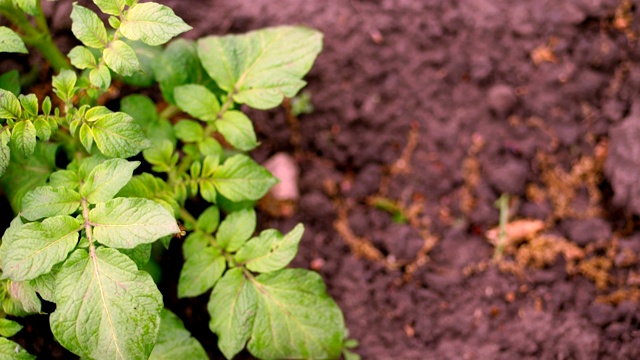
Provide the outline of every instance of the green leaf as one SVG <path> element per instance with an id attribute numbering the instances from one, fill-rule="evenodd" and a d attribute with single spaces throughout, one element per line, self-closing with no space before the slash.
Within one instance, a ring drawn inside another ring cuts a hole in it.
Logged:
<path id="1" fill-rule="evenodd" d="M 216 230 L 219 224 L 220 220 L 220 212 L 218 206 L 211 206 L 206 209 L 203 212 L 197 219 L 197 229 L 198 229 L 206 233 L 211 234 Z"/>
<path id="2" fill-rule="evenodd" d="M 69 102 L 71 101 L 76 90 L 75 86 L 77 81 L 77 76 L 75 72 L 71 70 L 61 70 L 57 76 L 53 76 L 52 84 L 55 92 L 58 97 L 65 102 Z"/>
<path id="3" fill-rule="evenodd" d="M 174 92 L 174 88 L 183 84 L 198 83 L 203 83 L 205 76 L 208 80 L 208 76 L 204 72 L 197 55 L 196 47 L 193 41 L 184 39 L 177 39 L 169 44 L 162 54 L 152 64 L 153 71 L 156 79 L 159 83 L 164 98 L 170 103 L 175 105 Z"/>
<path id="4" fill-rule="evenodd" d="M 21 215 L 28 220 L 32 221 L 59 215 L 69 215 L 74 213 L 80 206 L 81 197 L 79 193 L 69 188 L 62 187 L 42 186 L 26 194 L 22 201 L 22 210 Z"/>
<path id="5" fill-rule="evenodd" d="M 15 95 L 18 96 L 20 92 L 21 88 L 19 73 L 17 70 L 12 70 L 0 75 L 0 89 L 3 89 L 9 91 Z"/>
<path id="6" fill-rule="evenodd" d="M 253 208 L 249 208 L 231 213 L 223 220 L 219 227 L 216 237 L 218 245 L 230 252 L 234 252 L 241 248 L 244 243 L 252 236 L 255 230 L 257 221 L 255 212 Z"/>
<path id="7" fill-rule="evenodd" d="M 115 72 L 126 77 L 132 75 L 136 72 L 141 71 L 140 64 L 136 54 L 132 48 L 121 40 L 117 40 L 110 43 L 108 47 L 104 51 L 103 57 L 106 64 Z"/>
<path id="8" fill-rule="evenodd" d="M 125 7 L 125 0 L 92 0 L 99 8 L 102 12 L 111 15 L 119 16 Z"/>
<path id="9" fill-rule="evenodd" d="M 226 272 L 212 292 L 207 308 L 211 318 L 209 325 L 211 330 L 218 335 L 218 346 L 227 359 L 231 359 L 243 349 L 251 334 L 257 306 L 258 296 L 256 290 L 243 275 L 242 269 L 236 268 Z"/>
<path id="10" fill-rule="evenodd" d="M 302 224 L 298 224 L 294 229 L 285 236 L 276 230 L 266 230 L 261 232 L 260 236 L 249 240 L 237 253 L 234 258 L 236 262 L 245 264 L 246 268 L 254 272 L 265 273 L 279 270 L 287 266 L 293 259 L 297 253 L 298 249 L 298 245 L 304 232 L 304 228 Z"/>
<path id="11" fill-rule="evenodd" d="M 157 121 L 158 117 L 156 107 L 153 101 L 148 96 L 137 94 L 130 95 L 122 99 L 120 103 L 121 111 L 130 115 L 143 130 L 152 123 Z"/>
<path id="12" fill-rule="evenodd" d="M 145 138 L 139 126 L 135 124 L 130 116 L 124 113 L 119 112 L 107 115 L 94 123 L 92 127 L 95 142 L 97 146 L 103 154 L 109 157 L 114 157 L 125 158 L 134 156 L 150 145 L 149 141 Z"/>
<path id="13" fill-rule="evenodd" d="M 203 199 L 208 202 L 211 203 L 216 203 L 216 199 L 217 193 L 214 185 L 212 181 L 204 181 L 199 184 L 200 186 L 200 193 Z"/>
<path id="14" fill-rule="evenodd" d="M 130 76 L 126 76 L 121 79 L 127 84 L 139 87 L 149 87 L 155 84 L 155 78 L 153 70 L 153 63 L 158 61 L 158 57 L 162 54 L 162 48 L 148 45 L 140 41 L 135 41 L 124 39 L 123 41 L 129 45 L 135 52 L 140 64 L 141 71 L 139 71 Z"/>
<path id="15" fill-rule="evenodd" d="M 169 172 L 171 168 L 177 161 L 174 162 L 174 148 L 170 140 L 165 139 L 160 141 L 153 147 L 144 151 L 143 155 L 146 161 L 153 165 L 154 165 L 153 170 L 157 172 Z"/>
<path id="16" fill-rule="evenodd" d="M 89 219 L 94 226 L 93 233 L 95 240 L 107 246 L 119 248 L 133 248 L 141 244 L 151 243 L 162 237 L 179 232 L 178 226 L 174 217 L 167 209 L 153 201 L 142 198 L 117 198 L 104 203 L 99 203 L 89 214 Z"/>
<path id="17" fill-rule="evenodd" d="M 157 337 L 160 325 L 160 313 L 163 307 L 161 294 L 148 273 L 138 270 L 134 262 L 116 250 L 107 248 L 98 248 L 92 255 L 81 249 L 75 251 L 65 263 L 57 277 L 56 292 L 56 311 L 50 315 L 51 329 L 56 339 L 66 348 L 82 357 L 104 359 L 145 359 L 149 357 Z"/>
<path id="18" fill-rule="evenodd" d="M 239 111 L 227 111 L 215 124 L 218 130 L 224 137 L 226 141 L 236 148 L 243 151 L 250 151 L 259 145 L 251 120 L 243 113 Z"/>
<path id="19" fill-rule="evenodd" d="M 19 8 L 30 15 L 35 16 L 39 11 L 37 4 L 38 0 L 15 0 L 15 1 Z"/>
<path id="20" fill-rule="evenodd" d="M 12 92 L 2 89 L 0 89 L 0 118 L 9 119 L 15 119 L 19 118 L 22 112 L 19 100 Z"/>
<path id="21" fill-rule="evenodd" d="M 177 35 L 192 29 L 168 7 L 156 3 L 150 2 L 148 3 L 140 3 L 129 9 L 126 16 L 119 29 L 124 36 L 132 40 L 141 40 L 146 43 L 153 46 L 161 45 L 167 42 L 172 38 Z"/>
<path id="22" fill-rule="evenodd" d="M 181 271 L 178 286 L 178 298 L 191 297 L 195 297 L 200 295 L 211 289 L 220 278 L 226 268 L 226 259 L 221 255 L 220 251 L 211 247 L 208 247 L 188 258 Z"/>
<path id="23" fill-rule="evenodd" d="M 0 178 L 0 183 L 15 213 L 19 213 L 23 197 L 30 191 L 40 186 L 44 186 L 50 174 L 55 168 L 55 156 L 59 145 L 55 144 L 38 143 L 35 151 L 32 156 L 26 159 L 19 157 L 13 156 L 4 176 Z M 4 133 L 0 135 L 0 143 L 5 142 Z"/>
<path id="24" fill-rule="evenodd" d="M 204 38 L 198 41 L 198 54 L 205 69 L 221 88 L 230 93 L 234 93 L 233 97 L 234 101 L 259 109 L 273 108 L 281 103 L 284 97 L 293 97 L 306 83 L 301 79 L 309 70 L 322 47 L 322 33 L 303 27 L 282 26 L 260 30 L 241 35 L 230 35 L 222 37 L 213 36 Z"/>
<path id="25" fill-rule="evenodd" d="M 185 240 L 183 246 L 183 254 L 185 259 L 187 259 L 194 255 L 198 254 L 208 247 L 214 240 L 212 236 L 201 231 L 196 231 L 189 234 Z"/>
<path id="26" fill-rule="evenodd" d="M 214 183 L 217 190 L 224 196 L 232 201 L 257 200 L 264 196 L 270 188 L 278 182 L 267 170 L 259 165 L 249 157 L 245 155 L 239 154 L 233 156 L 226 160 L 224 164 L 217 169 L 214 175 Z"/>
<path id="27" fill-rule="evenodd" d="M 29 282 L 17 281 L 13 281 L 9 280 L 7 287 L 9 297 L 4 299 L 3 306 L 5 313 L 16 316 L 23 316 L 40 313 L 41 309 L 41 302 L 36 293 L 34 288 L 30 284 Z"/>
<path id="28" fill-rule="evenodd" d="M 67 188 L 71 190 L 77 190 L 79 186 L 80 182 L 78 177 L 78 173 L 73 171 L 67 170 L 58 170 L 60 171 L 53 172 L 50 176 L 49 181 L 49 185 L 53 187 L 63 187 Z"/>
<path id="29" fill-rule="evenodd" d="M 201 360 L 208 360 L 209 358 L 201 344 L 185 329 L 182 321 L 174 314 L 164 308 L 161 314 L 161 321 L 158 339 L 152 352 L 149 360 L 171 360 L 178 359 Z"/>
<path id="30" fill-rule="evenodd" d="M 128 256 L 132 260 L 134 261 L 138 268 L 138 269 L 142 270 L 149 261 L 151 256 L 152 244 L 141 244 L 132 249 L 117 249 L 122 253 Z"/>
<path id="31" fill-rule="evenodd" d="M 221 157 L 223 153 L 223 149 L 219 142 L 212 138 L 208 137 L 198 144 L 198 148 L 201 154 L 206 157 L 217 157 L 217 158 Z M 206 159 L 205 162 L 206 165 Z"/>
<path id="32" fill-rule="evenodd" d="M 134 171 L 141 163 L 137 161 L 131 162 L 123 159 L 112 159 L 103 162 L 94 168 L 85 180 L 79 192 L 88 202 L 93 204 L 107 201 L 113 198 L 131 179 Z"/>
<path id="33" fill-rule="evenodd" d="M 48 141 L 51 135 L 52 130 L 51 126 L 47 120 L 45 120 L 43 116 L 39 117 L 34 121 L 34 125 L 36 130 L 37 137 L 44 141 Z"/>
<path id="34" fill-rule="evenodd" d="M 220 110 L 220 105 L 215 95 L 205 87 L 201 85 L 190 84 L 188 85 L 179 86 L 174 89 L 174 94 L 175 100 L 178 106 L 192 116 L 203 121 L 212 121 L 216 119 L 217 114 Z"/>
<path id="35" fill-rule="evenodd" d="M 18 344 L 8 339 L 0 337 L 0 360 L 29 360 L 36 359 L 36 357 L 30 354 Z"/>
<path id="36" fill-rule="evenodd" d="M 349 350 L 345 349 L 344 348 L 342 353 L 345 360 L 361 360 L 361 356 Z"/>
<path id="37" fill-rule="evenodd" d="M 93 135 L 91 129 L 91 128 L 87 123 L 83 123 L 80 129 L 79 135 L 80 141 L 86 150 L 90 153 L 92 148 L 93 140 Z"/>
<path id="38" fill-rule="evenodd" d="M 98 67 L 91 70 L 89 76 L 91 84 L 103 90 L 107 90 L 111 84 L 112 76 L 111 78 L 111 73 L 108 67 L 104 64 L 100 64 Z"/>
<path id="39" fill-rule="evenodd" d="M 185 142 L 197 142 L 202 140 L 204 135 L 204 131 L 201 125 L 197 122 L 192 120 L 182 119 L 174 125 L 174 131 L 177 138 Z"/>
<path id="40" fill-rule="evenodd" d="M 72 31 L 76 38 L 78 39 L 86 46 L 94 48 L 102 49 L 106 47 L 108 43 L 107 33 L 104 25 L 97 15 L 92 11 L 75 3 L 74 3 L 71 15 L 72 23 Z"/>
<path id="41" fill-rule="evenodd" d="M 23 41 L 18 34 L 9 28 L 4 26 L 0 26 L 0 52 L 24 53 L 28 53 L 28 52 Z"/>
<path id="42" fill-rule="evenodd" d="M 180 208 L 177 202 L 173 199 L 172 194 L 164 180 L 163 180 L 148 173 L 143 173 L 143 174 L 135 176 L 124 186 L 116 196 L 119 197 L 138 197 L 153 200 L 163 206 L 173 214 L 178 214 Z"/>
<path id="43" fill-rule="evenodd" d="M 8 145 L 10 138 L 10 134 L 8 129 L 0 133 L 0 178 L 4 175 L 9 165 L 10 159 L 10 149 Z"/>
<path id="44" fill-rule="evenodd" d="M 55 292 L 55 283 L 56 277 L 59 271 L 61 264 L 58 264 L 49 272 L 45 274 L 41 275 L 34 279 L 28 282 L 40 296 L 44 299 L 50 302 L 54 302 Z"/>
<path id="45" fill-rule="evenodd" d="M 2 318 L 0 318 L 0 335 L 6 337 L 11 337 L 18 333 L 23 327 L 23 326 L 18 323 L 14 321 Z"/>
<path id="46" fill-rule="evenodd" d="M 255 286 L 259 295 L 258 308 L 249 342 L 247 347 L 251 354 L 259 358 L 281 359 L 286 358 L 304 358 L 308 359 L 329 358 L 334 359 L 340 356 L 344 334 L 344 319 L 339 308 L 326 292 L 324 283 L 317 273 L 301 269 L 284 269 L 279 271 L 260 275 L 256 278 Z"/>
<path id="47" fill-rule="evenodd" d="M 69 216 L 56 216 L 46 219 L 41 223 L 36 222 L 26 224 L 20 228 L 14 236 L 4 239 L 3 244 L 7 248 L 2 252 L 3 275 L 15 281 L 31 280 L 50 271 L 54 265 L 65 259 L 70 251 L 74 249 L 78 241 L 78 233 L 83 225 L 77 220 Z"/>
<path id="48" fill-rule="evenodd" d="M 72 65 L 79 69 L 85 69 L 87 68 L 92 69 L 96 67 L 97 63 L 95 57 L 92 52 L 83 46 L 76 46 L 69 52 L 68 56 Z"/>
<path id="49" fill-rule="evenodd" d="M 151 99 L 146 96 L 140 95 L 131 95 L 122 99 L 121 104 L 121 111 L 130 115 L 141 128 L 147 137 L 153 144 L 157 144 L 164 140 L 168 140 L 175 146 L 176 140 L 174 135 L 173 126 L 170 121 L 164 118 L 159 118 L 155 104 Z"/>
<path id="50" fill-rule="evenodd" d="M 36 117 L 38 114 L 38 100 L 36 94 L 30 94 L 26 95 L 19 95 L 18 98 L 20 102 L 26 116 L 31 117 Z"/>
<path id="51" fill-rule="evenodd" d="M 17 122 L 14 127 L 12 133 L 12 143 L 14 147 L 18 154 L 25 158 L 29 157 L 35 151 L 36 141 L 36 135 L 37 135 L 35 127 L 30 120 L 22 120 L 24 121 Z"/>

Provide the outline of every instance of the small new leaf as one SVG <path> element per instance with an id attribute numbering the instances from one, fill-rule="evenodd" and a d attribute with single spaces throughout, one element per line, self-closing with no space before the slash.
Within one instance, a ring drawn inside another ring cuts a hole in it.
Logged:
<path id="1" fill-rule="evenodd" d="M 82 46 L 76 46 L 69 52 L 68 56 L 70 60 L 72 65 L 79 69 L 85 69 L 87 68 L 92 69 L 96 67 L 97 63 L 95 57 L 86 47 Z"/>
<path id="2" fill-rule="evenodd" d="M 0 118 L 7 119 L 15 119 L 19 118 L 22 112 L 19 100 L 12 92 L 2 89 L 0 89 Z"/>
<path id="3" fill-rule="evenodd" d="M 204 131 L 201 125 L 197 121 L 183 119 L 178 122 L 174 125 L 174 131 L 177 138 L 185 142 L 198 142 L 203 139 Z"/>
<path id="4" fill-rule="evenodd" d="M 34 94 L 29 94 L 27 95 L 19 95 L 18 98 L 23 109 L 23 112 L 27 118 L 27 116 L 31 118 L 36 117 L 38 113 L 38 97 Z"/>
<path id="5" fill-rule="evenodd" d="M 103 55 L 105 62 L 112 70 L 121 75 L 126 76 L 132 75 L 136 72 L 141 70 L 139 61 L 133 49 L 123 41 L 117 40 L 110 43 L 108 47 L 104 51 Z"/>
<path id="6" fill-rule="evenodd" d="M 78 233 L 82 224 L 76 219 L 69 216 L 57 216 L 45 219 L 42 223 L 35 222 L 23 225 L 13 236 L 3 239 L 2 246 L 7 248 L 2 252 L 3 275 L 15 281 L 31 280 L 50 271 L 54 265 L 65 259 L 70 251 L 74 249 L 78 240 Z"/>
<path id="7" fill-rule="evenodd" d="M 18 154 L 25 158 L 29 157 L 34 152 L 36 144 L 36 137 L 37 135 L 35 127 L 30 120 L 22 120 L 24 121 L 17 122 L 14 127 L 12 133 L 12 140 L 14 147 L 17 151 Z"/>
<path id="8" fill-rule="evenodd" d="M 0 320 L 0 335 L 6 337 L 11 337 L 13 336 L 20 331 L 23 327 L 23 326 L 18 323 L 14 321 L 2 318 Z"/>
<path id="9" fill-rule="evenodd" d="M 26 194 L 22 202 L 22 210 L 21 215 L 28 220 L 32 221 L 59 215 L 69 215 L 74 213 L 79 208 L 81 199 L 80 194 L 70 188 L 61 187 L 43 186 L 36 189 Z"/>
<path id="10" fill-rule="evenodd" d="M 103 90 L 107 90 L 111 83 L 112 78 L 111 77 L 111 73 L 108 67 L 104 64 L 100 64 L 97 68 L 92 69 L 89 75 L 90 81 L 92 85 L 97 87 Z"/>
<path id="11" fill-rule="evenodd" d="M 228 215 L 220 225 L 217 234 L 216 233 L 217 242 L 220 246 L 230 252 L 234 252 L 241 248 L 244 243 L 252 236 L 255 230 L 257 221 L 255 211 L 252 209 L 245 209 L 239 211 L 233 212 Z"/>
<path id="12" fill-rule="evenodd" d="M 124 0 L 92 0 L 100 9 L 104 13 L 117 16 L 121 14 L 124 9 L 126 4 Z"/>
<path id="13" fill-rule="evenodd" d="M 236 262 L 245 264 L 246 268 L 255 272 L 265 273 L 275 271 L 286 267 L 293 259 L 297 253 L 298 249 L 298 245 L 304 232 L 304 228 L 302 224 L 298 224 L 294 229 L 284 236 L 276 230 L 266 230 L 261 232 L 260 236 L 249 240 L 237 253 L 234 258 Z"/>
<path id="14" fill-rule="evenodd" d="M 259 165 L 249 157 L 245 155 L 239 154 L 233 156 L 226 160 L 224 164 L 217 169 L 213 177 L 216 189 L 224 196 L 232 201 L 258 200 L 264 196 L 270 188 L 278 182 L 265 168 Z"/>
<path id="15" fill-rule="evenodd" d="M 219 224 L 220 220 L 220 212 L 218 206 L 210 206 L 198 217 L 196 225 L 197 229 L 206 233 L 211 234 L 216 230 Z"/>
<path id="16" fill-rule="evenodd" d="M 24 53 L 28 53 L 28 52 L 23 41 L 18 34 L 9 28 L 4 26 L 0 26 L 0 52 Z"/>
<path id="17" fill-rule="evenodd" d="M 245 151 L 249 151 L 255 148 L 258 144 L 257 138 L 251 120 L 243 113 L 239 111 L 227 111 L 215 124 L 217 129 L 231 145 L 240 150 Z"/>
<path id="18" fill-rule="evenodd" d="M 160 313 L 163 307 L 161 295 L 149 274 L 138 269 L 133 261 L 115 249 L 99 248 L 91 255 L 83 249 L 76 250 L 64 264 L 57 277 L 56 290 L 56 311 L 50 315 L 51 328 L 55 337 L 63 346 L 82 357 L 98 359 L 147 359 L 152 351 L 160 326 Z"/>
<path id="19" fill-rule="evenodd" d="M 71 70 L 62 70 L 58 75 L 53 77 L 52 84 L 55 92 L 58 97 L 65 102 L 69 102 L 71 101 L 76 89 L 75 87 L 77 80 L 77 76 L 75 72 Z"/>
<path id="20" fill-rule="evenodd" d="M 211 247 L 209 247 L 196 254 L 188 258 L 181 271 L 178 286 L 178 298 L 191 297 L 195 297 L 204 293 L 213 287 L 220 278 L 226 268 L 226 259 L 221 255 L 220 251 Z"/>
<path id="21" fill-rule="evenodd" d="M 220 105 L 218 100 L 214 94 L 205 87 L 201 85 L 190 84 L 177 87 L 174 90 L 174 97 L 178 107 L 194 117 L 203 121 L 212 121 L 216 119 L 217 114 L 220 110 Z"/>
<path id="22" fill-rule="evenodd" d="M 166 209 L 154 201 L 142 198 L 117 198 L 104 203 L 99 203 L 89 214 L 89 219 L 93 226 L 93 235 L 95 240 L 107 246 L 118 248 L 133 248 L 141 244 L 151 243 L 162 237 L 179 232 L 177 223 L 173 215 Z"/>
<path id="23" fill-rule="evenodd" d="M 101 49 L 106 48 L 108 41 L 106 29 L 98 16 L 92 11 L 75 3 L 74 3 L 71 15 L 72 23 L 72 31 L 76 38 L 80 40 L 85 45 L 89 47 Z"/>
<path id="24" fill-rule="evenodd" d="M 122 159 L 112 159 L 103 162 L 94 168 L 85 180 L 80 190 L 80 194 L 90 203 L 100 203 L 105 202 L 113 198 L 131 179 L 134 171 L 141 163 L 137 161 L 132 162 Z"/>
<path id="25" fill-rule="evenodd" d="M 149 2 L 137 4 L 129 10 L 119 29 L 122 34 L 129 39 L 134 40 L 141 40 L 149 45 L 155 46 L 164 44 L 172 38 L 177 35 L 192 29 L 168 7 L 157 3 Z"/>

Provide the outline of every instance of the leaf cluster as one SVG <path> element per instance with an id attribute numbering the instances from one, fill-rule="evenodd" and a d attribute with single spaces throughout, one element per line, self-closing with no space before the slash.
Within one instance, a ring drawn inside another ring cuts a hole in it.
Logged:
<path id="1" fill-rule="evenodd" d="M 303 79 L 322 48 L 322 34 L 309 28 L 288 26 L 263 29 L 240 35 L 208 36 L 194 41 L 179 39 L 159 47 L 190 28 L 167 5 L 133 0 L 92 0 L 108 18 L 108 27 L 95 12 L 74 2 L 71 16 L 73 33 L 81 43 L 68 53 L 69 62 L 80 72 L 62 68 L 52 80 L 53 97 L 40 100 L 34 95 L 21 95 L 16 71 L 0 77 L 0 182 L 17 214 L 3 236 L 0 248 L 0 302 L 0 335 L 10 337 L 20 330 L 19 324 L 1 315 L 22 316 L 41 313 L 41 298 L 57 305 L 49 320 L 54 337 L 67 349 L 85 358 L 154 359 L 182 357 L 206 359 L 205 350 L 186 330 L 178 317 L 164 308 L 161 294 L 147 271 L 156 242 L 167 248 L 174 235 L 189 232 L 182 246 L 185 263 L 181 271 L 177 291 L 180 298 L 209 295 L 210 326 L 225 357 L 232 358 L 246 347 L 257 358 L 338 358 L 348 342 L 343 316 L 318 274 L 306 270 L 286 268 L 296 255 L 305 229 L 301 223 L 285 234 L 271 228 L 256 234 L 257 220 L 253 206 L 278 180 L 245 153 L 260 145 L 252 122 L 241 106 L 262 110 L 279 106 L 285 98 L 293 98 L 305 84 Z M 103 106 L 101 98 L 110 89 L 115 78 L 140 87 L 158 84 L 166 105 L 159 105 L 147 96 L 136 94 L 121 99 L 119 112 Z M 0 0 L 0 14 L 37 14 L 41 11 L 38 0 Z M 0 44 L 0 51 L 26 51 L 19 35 L 0 27 L 0 37 L 6 32 L 6 42 Z M 8 354 L 33 358 L 6 338 L 0 337 L 0 357 Z M 195 216 L 190 213 L 192 203 L 207 203 L 206 209 Z M 60 167 L 59 156 L 66 155 L 66 165 Z"/>

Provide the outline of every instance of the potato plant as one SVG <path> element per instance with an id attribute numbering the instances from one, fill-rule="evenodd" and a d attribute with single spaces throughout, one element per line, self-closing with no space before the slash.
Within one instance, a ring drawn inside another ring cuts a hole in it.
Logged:
<path id="1" fill-rule="evenodd" d="M 0 52 L 26 52 L 25 43 L 41 51 L 57 73 L 52 80 L 53 95 L 39 98 L 34 94 L 21 94 L 16 71 L 0 75 L 0 183 L 16 215 L 4 233 L 0 248 L 2 317 L 0 321 L 0 358 L 34 358 L 9 338 L 22 329 L 16 317 L 42 312 L 42 299 L 56 304 L 49 318 L 52 332 L 61 345 L 85 359 L 208 358 L 202 346 L 186 331 L 180 319 L 163 307 L 163 298 L 147 268 L 153 246 L 168 246 L 176 234 L 187 235 L 183 244 L 184 262 L 177 291 L 179 297 L 194 297 L 210 292 L 208 307 L 211 331 L 217 335 L 219 348 L 230 359 L 245 348 L 256 358 L 338 358 L 349 343 L 342 313 L 327 293 L 320 275 L 307 270 L 286 268 L 296 255 L 304 229 L 301 223 L 285 234 L 271 228 L 257 233 L 254 205 L 278 180 L 245 153 L 260 145 L 250 119 L 240 108 L 271 109 L 297 94 L 322 47 L 322 34 L 309 28 L 288 26 L 269 28 L 240 35 L 210 36 L 193 41 L 172 38 L 192 29 L 166 5 L 132 0 L 92 0 L 108 20 L 109 29 L 95 12 L 74 2 L 72 13 L 72 31 L 80 43 L 61 59 L 48 31 L 38 0 L 0 0 L 0 13 L 15 25 L 14 29 L 0 26 Z M 138 86 L 158 85 L 167 106 L 159 106 L 148 96 L 133 94 L 122 99 L 118 111 L 101 105 L 101 96 L 111 88 L 115 79 Z M 196 215 L 188 205 L 198 198 L 210 205 Z"/>

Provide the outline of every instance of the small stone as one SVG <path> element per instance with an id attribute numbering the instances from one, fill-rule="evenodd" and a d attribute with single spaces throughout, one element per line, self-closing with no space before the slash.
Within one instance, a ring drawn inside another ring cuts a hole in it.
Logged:
<path id="1" fill-rule="evenodd" d="M 510 112 L 516 104 L 517 100 L 515 93 L 511 87 L 506 85 L 495 85 L 489 89 L 488 94 L 488 103 L 490 107 L 499 117 L 503 117 L 509 114 Z"/>
<path id="2" fill-rule="evenodd" d="M 294 159 L 289 155 L 285 153 L 277 153 L 266 161 L 263 165 L 266 169 L 270 171 L 272 175 L 280 180 L 280 182 L 271 188 L 270 193 L 273 198 L 279 201 L 288 200 L 297 201 L 299 198 L 299 192 L 298 183 L 299 171 L 298 166 Z"/>
<path id="3" fill-rule="evenodd" d="M 562 226 L 567 237 L 579 246 L 584 246 L 596 241 L 608 239 L 611 235 L 611 227 L 609 223 L 603 219 L 599 218 L 589 218 L 591 219 L 579 220 L 571 219 L 563 221 Z"/>
<path id="4" fill-rule="evenodd" d="M 588 310 L 588 314 L 591 322 L 598 326 L 604 326 L 617 320 L 617 316 L 615 308 L 610 305 L 606 304 L 601 304 L 597 303 L 590 306 Z"/>

